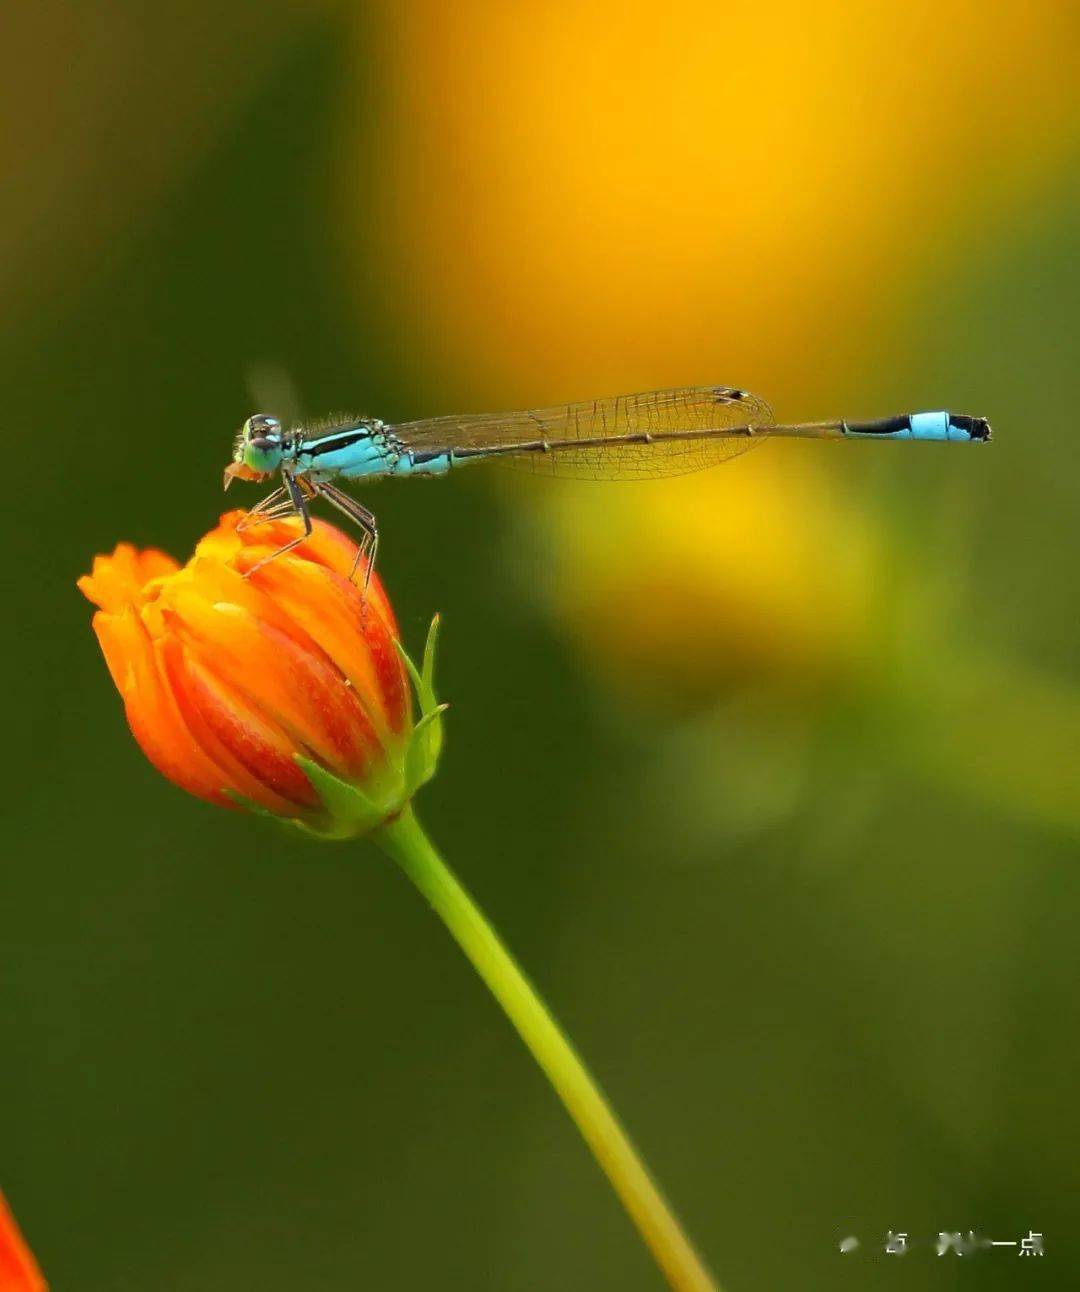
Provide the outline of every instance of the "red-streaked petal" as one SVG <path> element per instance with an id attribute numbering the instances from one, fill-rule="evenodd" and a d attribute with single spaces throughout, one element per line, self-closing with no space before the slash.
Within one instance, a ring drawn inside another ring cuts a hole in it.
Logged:
<path id="1" fill-rule="evenodd" d="M 411 718 L 411 698 L 407 674 L 394 644 L 399 634 L 392 608 L 377 574 L 373 574 L 362 596 L 365 564 L 355 568 L 358 546 L 336 528 L 316 518 L 311 536 L 287 554 L 270 561 L 244 582 L 267 590 L 263 605 L 277 609 L 278 580 L 283 587 L 292 578 L 299 581 L 307 570 L 326 571 L 338 577 L 323 584 L 309 583 L 306 589 L 313 597 L 309 605 L 298 600 L 289 605 L 285 623 L 275 620 L 285 632 L 303 626 L 365 697 L 378 695 L 378 702 L 392 731 L 399 733 Z M 245 513 L 233 512 L 222 515 L 219 528 L 200 543 L 197 552 L 207 551 L 245 575 L 301 533 L 298 519 L 255 523 L 236 535 L 235 526 Z M 342 652 L 344 641 L 338 638 L 335 650 L 318 630 L 329 595 L 348 600 L 350 613 L 355 613 L 370 639 L 364 652 L 371 658 L 371 667 L 366 671 L 355 652 L 351 668 Z M 371 697 L 365 701 L 371 710 Z"/>
<path id="2" fill-rule="evenodd" d="M 249 581 L 265 592 L 267 599 L 284 611 L 296 623 L 300 624 L 347 679 L 379 730 L 400 733 L 411 713 L 407 674 L 377 604 L 369 600 L 366 606 L 360 589 L 351 580 L 325 566 L 311 562 L 286 559 L 274 561 L 252 575 Z"/>
<path id="3" fill-rule="evenodd" d="M 362 773 L 379 751 L 379 741 L 360 703 L 329 660 L 317 648 L 304 649 L 290 637 L 233 603 L 208 603 L 195 593 L 175 597 L 175 609 L 165 610 L 166 624 L 178 633 L 197 659 L 229 686 L 245 696 L 252 706 L 287 731 L 301 753 L 307 751 L 331 768 L 349 777 Z"/>
<path id="4" fill-rule="evenodd" d="M 298 808 L 317 807 L 319 797 L 293 758 L 295 747 L 287 736 L 250 707 L 245 700 L 220 683 L 171 636 L 154 643 L 161 668 L 168 680 L 183 718 L 195 737 L 228 775 L 227 788 L 278 815 L 295 815 Z"/>
<path id="5" fill-rule="evenodd" d="M 173 697 L 158 670 L 149 637 L 135 610 L 128 606 L 119 614 L 96 613 L 93 625 L 111 674 L 124 702 L 127 719 L 132 732 L 147 758 L 167 778 L 194 795 L 225 806 L 233 806 L 221 791 L 228 783 L 226 776 L 198 743 L 184 722 Z"/>

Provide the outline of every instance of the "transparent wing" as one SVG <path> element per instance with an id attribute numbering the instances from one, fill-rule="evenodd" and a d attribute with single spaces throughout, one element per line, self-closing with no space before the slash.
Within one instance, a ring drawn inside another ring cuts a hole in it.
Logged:
<path id="1" fill-rule="evenodd" d="M 250 364 L 246 373 L 246 383 L 254 404 L 253 412 L 265 413 L 277 418 L 285 428 L 292 428 L 298 424 L 300 416 L 300 401 L 292 376 L 284 366 L 268 362 Z"/>
<path id="2" fill-rule="evenodd" d="M 764 437 L 774 420 L 770 407 L 756 395 L 728 387 L 696 387 L 662 390 L 502 414 L 453 415 L 399 424 L 388 429 L 409 449 L 426 453 L 455 451 L 462 459 L 488 456 L 539 473 L 582 479 L 643 479 L 691 472 L 718 464 L 750 449 Z M 760 437 L 745 434 L 749 426 L 763 433 Z"/>

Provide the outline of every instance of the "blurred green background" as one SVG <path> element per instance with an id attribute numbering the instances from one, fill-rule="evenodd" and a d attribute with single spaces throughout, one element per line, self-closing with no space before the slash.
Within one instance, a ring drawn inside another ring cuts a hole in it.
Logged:
<path id="1" fill-rule="evenodd" d="M 795 4 L 377 5 L 111 2 L 12 8 L 3 20 L 0 372 L 8 436 L 7 859 L 0 871 L 0 1181 L 56 1289 L 656 1289 L 660 1279 L 556 1100 L 442 929 L 374 849 L 309 846 L 185 798 L 147 766 L 128 734 L 73 581 L 121 537 L 185 555 L 220 510 L 219 476 L 258 365 L 288 372 L 312 415 L 343 408 L 396 419 L 710 381 L 760 389 L 786 420 L 943 407 L 992 417 L 992 448 L 776 444 L 711 475 L 646 486 L 571 486 L 482 470 L 365 495 L 383 525 L 382 572 L 414 650 L 434 609 L 445 613 L 442 691 L 452 704 L 443 768 L 420 813 L 574 1035 L 726 1289 L 1080 1287 L 1077 956 L 1080 705 L 1075 408 L 1080 404 L 1080 22 L 1066 3 Z M 935 1257 L 936 1232 L 971 1229 L 1000 1240 L 1044 1232 L 1045 1259 Z M 915 1248 L 901 1260 L 881 1253 L 887 1230 L 908 1231 Z"/>

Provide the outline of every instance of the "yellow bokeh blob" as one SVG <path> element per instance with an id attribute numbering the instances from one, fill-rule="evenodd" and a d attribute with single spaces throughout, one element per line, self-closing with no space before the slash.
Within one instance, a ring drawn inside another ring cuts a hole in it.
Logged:
<path id="1" fill-rule="evenodd" d="M 492 0 L 398 6 L 377 34 L 363 33 L 375 78 L 357 77 L 355 119 L 380 139 L 378 191 L 365 179 L 352 195 L 365 211 L 362 284 L 379 265 L 392 285 L 389 324 L 422 348 L 418 359 L 446 388 L 514 402 L 547 402 L 643 387 L 720 382 L 760 386 L 767 396 L 818 388 L 848 360 L 862 330 L 881 325 L 890 292 L 926 258 L 986 237 L 1035 197 L 1080 140 L 1080 18 L 1074 5 L 1013 0 L 910 0 L 905 4 L 702 3 L 505 4 Z"/>
<path id="2" fill-rule="evenodd" d="M 813 691 L 853 677 L 871 658 L 878 591 L 873 578 L 878 554 L 873 533 L 807 452 L 769 459 L 765 452 L 740 465 L 738 481 L 724 471 L 725 490 L 707 473 L 664 485 L 578 486 L 554 492 L 543 511 L 538 556 L 550 605 L 576 645 L 621 686 L 657 701 L 702 697 L 770 680 L 789 690 Z M 589 520 L 599 487 L 606 494 L 600 514 Z"/>

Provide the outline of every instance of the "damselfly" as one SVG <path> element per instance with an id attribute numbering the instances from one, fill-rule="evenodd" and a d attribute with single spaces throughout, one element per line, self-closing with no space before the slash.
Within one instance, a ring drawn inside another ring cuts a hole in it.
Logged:
<path id="1" fill-rule="evenodd" d="M 283 484 L 248 513 L 241 525 L 295 515 L 302 521 L 302 533 L 260 562 L 260 566 L 298 545 L 312 531 L 309 502 L 321 497 L 359 526 L 363 536 L 357 561 L 366 555 L 368 578 L 379 543 L 375 515 L 335 483 L 389 477 L 436 477 L 473 461 L 503 459 L 556 475 L 583 479 L 642 479 L 681 474 L 716 465 L 742 453 L 768 437 L 984 442 L 992 435 L 984 418 L 941 412 L 925 412 L 864 422 L 846 420 L 777 425 L 767 403 L 745 390 L 723 387 L 692 387 L 649 392 L 509 413 L 445 416 L 390 425 L 374 418 L 336 419 L 324 424 L 285 429 L 276 417 L 263 413 L 247 419 L 236 439 L 232 463 L 225 470 L 225 487 L 235 478 L 262 480 L 279 471 Z"/>

